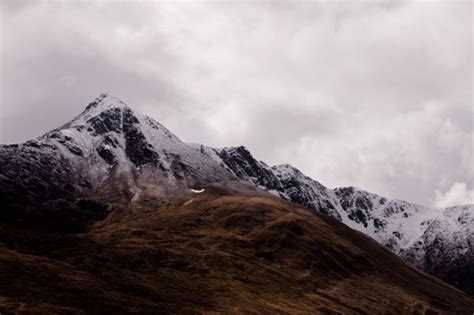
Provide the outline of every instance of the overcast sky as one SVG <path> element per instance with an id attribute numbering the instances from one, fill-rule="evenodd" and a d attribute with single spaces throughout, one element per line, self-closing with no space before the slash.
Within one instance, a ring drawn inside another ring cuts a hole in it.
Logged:
<path id="1" fill-rule="evenodd" d="M 473 4 L 469 1 L 430 2 L 382 1 L 356 2 L 259 2 L 255 1 L 189 2 L 173 2 L 49 1 L 11 1 L 1 0 L 0 143 L 23 142 L 61 125 L 83 110 L 87 103 L 104 91 L 118 97 L 135 109 L 158 120 L 185 141 L 217 146 L 245 145 L 260 159 L 271 165 L 288 162 L 329 187 L 352 185 L 390 197 L 440 207 L 458 203 L 474 203 L 473 144 L 474 140 L 473 89 Z"/>

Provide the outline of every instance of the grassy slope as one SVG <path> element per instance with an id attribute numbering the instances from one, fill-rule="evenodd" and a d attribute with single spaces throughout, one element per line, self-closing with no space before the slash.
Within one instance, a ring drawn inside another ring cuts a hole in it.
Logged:
<path id="1" fill-rule="evenodd" d="M 291 203 L 261 194 L 214 186 L 202 194 L 184 196 L 159 208 L 153 208 L 142 202 L 129 209 L 118 208 L 104 221 L 97 224 L 87 233 L 69 234 L 36 233 L 4 226 L 0 229 L 0 310 L 9 311 L 20 310 L 51 313 L 68 311 L 89 313 L 94 312 L 209 312 L 213 311 L 269 313 L 281 312 L 294 313 L 344 313 L 390 314 L 473 313 L 474 300 L 458 290 L 405 264 L 397 257 L 367 237 L 331 219 Z"/>

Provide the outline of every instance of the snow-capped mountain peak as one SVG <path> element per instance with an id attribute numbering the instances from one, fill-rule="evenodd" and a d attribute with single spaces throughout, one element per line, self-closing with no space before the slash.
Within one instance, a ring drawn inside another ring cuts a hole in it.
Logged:
<path id="1" fill-rule="evenodd" d="M 165 189 L 179 189 L 200 188 L 206 183 L 232 178 L 231 174 L 214 161 L 181 140 L 158 122 L 133 110 L 121 100 L 108 94 L 102 94 L 85 107 L 84 111 L 69 122 L 60 127 L 49 132 L 38 138 L 19 145 L 0 146 L 0 159 L 9 159 L 11 163 L 2 163 L 2 172 L 8 180 L 21 182 L 33 178 L 39 179 L 34 182 L 39 187 L 55 186 L 47 189 L 50 193 L 56 191 L 58 195 L 68 195 L 75 196 L 94 193 L 113 195 L 116 189 L 126 190 L 125 199 L 135 201 L 144 190 L 151 190 L 160 194 Z M 18 178 L 17 168 L 24 168 L 25 176 Z M 64 191 L 66 181 L 69 188 Z"/>
<path id="2" fill-rule="evenodd" d="M 101 111 L 111 108 L 129 108 L 127 104 L 126 104 L 120 99 L 107 93 L 102 93 L 102 94 L 98 96 L 95 100 L 88 104 L 84 112 L 89 112 L 93 113 L 93 112 L 98 110 Z"/>

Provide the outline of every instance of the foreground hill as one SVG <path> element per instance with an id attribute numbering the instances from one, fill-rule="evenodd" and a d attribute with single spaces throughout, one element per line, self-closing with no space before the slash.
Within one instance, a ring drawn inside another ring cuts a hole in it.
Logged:
<path id="1" fill-rule="evenodd" d="M 87 232 L 58 234 L 4 226 L 0 230 L 0 312 L 17 311 L 46 313 L 137 312 L 167 312 L 201 313 L 212 312 L 237 313 L 245 312 L 265 313 L 422 314 L 470 314 L 474 308 L 474 300 L 462 292 L 408 265 L 392 253 L 366 236 L 331 218 L 236 182 L 225 182 L 208 186 L 203 193 L 190 193 L 171 200 L 161 206 L 152 208 L 145 202 L 139 201 L 127 207 L 115 205 L 105 220 L 99 221 L 89 228 Z"/>
<path id="2" fill-rule="evenodd" d="M 247 148 L 242 146 L 219 149 L 196 145 L 196 149 L 229 170 L 232 174 L 244 181 L 289 201 L 294 202 L 330 216 L 356 230 L 368 235 L 407 261 L 474 295 L 474 204 L 440 209 L 436 209 L 400 200 L 394 200 L 354 187 L 344 187 L 331 189 L 314 180 L 289 164 L 270 166 L 254 158 Z"/>

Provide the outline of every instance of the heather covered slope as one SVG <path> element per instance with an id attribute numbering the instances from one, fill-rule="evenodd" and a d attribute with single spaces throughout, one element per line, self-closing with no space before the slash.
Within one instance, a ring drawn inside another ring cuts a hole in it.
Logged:
<path id="1" fill-rule="evenodd" d="M 4 226 L 0 230 L 0 311 L 27 311 L 54 313 L 107 311 L 112 312 L 179 312 L 202 313 L 218 311 L 227 313 L 254 312 L 373 314 L 403 314 L 446 313 L 471 314 L 474 304 L 474 300 L 462 292 L 432 277 L 409 266 L 373 240 L 333 219 L 235 182 L 208 186 L 203 193 L 189 193 L 154 208 L 141 200 L 130 206 L 122 207 L 115 206 L 106 219 L 97 222 L 85 233 L 54 234 Z"/>
<path id="2" fill-rule="evenodd" d="M 217 149 L 195 144 L 196 149 L 222 165 L 240 179 L 286 200 L 291 201 L 330 216 L 352 228 L 369 236 L 409 262 L 470 293 L 474 293 L 474 220 L 474 205 L 457 206 L 445 209 L 436 209 L 400 200 L 394 200 L 354 187 L 344 187 L 331 189 L 314 180 L 289 164 L 270 166 L 261 161 L 256 160 L 244 146 Z"/>

